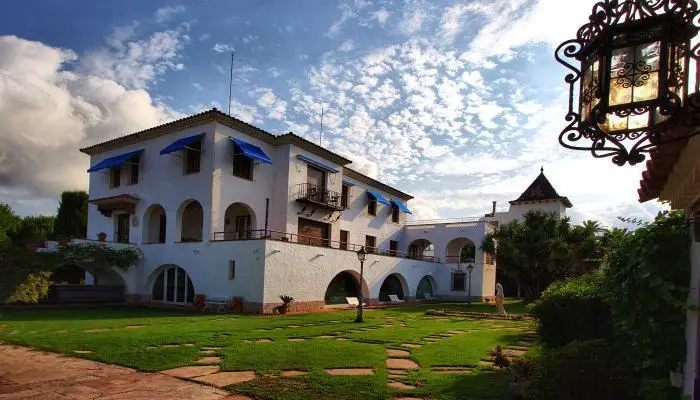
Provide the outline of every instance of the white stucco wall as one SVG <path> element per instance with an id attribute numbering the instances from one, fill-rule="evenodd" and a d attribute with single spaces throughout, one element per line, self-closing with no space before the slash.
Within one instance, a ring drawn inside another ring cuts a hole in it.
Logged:
<path id="1" fill-rule="evenodd" d="M 116 188 L 110 188 L 109 175 L 105 171 L 89 173 L 89 199 L 95 199 L 114 196 L 121 194 L 129 194 L 141 199 L 131 220 L 129 243 L 141 243 L 145 211 L 151 204 L 159 204 L 164 207 L 167 216 L 166 229 L 166 242 L 179 241 L 180 235 L 176 221 L 178 211 L 186 199 L 195 199 L 202 205 L 204 213 L 203 236 L 209 238 L 211 222 L 211 198 L 214 124 L 204 125 L 162 136 L 146 141 L 95 155 L 90 157 L 91 166 L 107 158 L 144 148 L 140 160 L 139 183 L 127 186 L 128 168 L 122 168 L 121 185 Z M 178 139 L 205 132 L 203 139 L 203 154 L 199 173 L 183 175 L 182 159 L 173 155 L 160 155 L 159 151 Z M 116 232 L 116 213 L 109 218 L 104 216 L 97 210 L 97 206 L 90 204 L 88 208 L 88 229 L 87 238 L 95 240 L 100 232 L 107 233 L 106 241 L 114 241 Z"/>
<path id="2" fill-rule="evenodd" d="M 534 209 L 549 213 L 556 213 L 561 218 L 566 218 L 566 208 L 562 202 L 558 200 L 550 200 L 544 201 L 530 202 L 511 204 L 508 213 L 500 217 L 501 213 L 497 213 L 497 217 L 503 218 L 498 222 L 503 223 L 507 223 L 516 219 L 520 219 L 529 211 Z"/>
<path id="3" fill-rule="evenodd" d="M 684 393 L 690 395 L 694 392 L 695 378 L 698 373 L 698 349 L 700 334 L 699 328 L 700 321 L 697 309 L 688 309 L 685 328 L 686 336 L 686 358 L 684 366 Z M 696 307 L 700 305 L 700 238 L 695 238 L 691 248 L 691 270 L 690 291 L 688 297 L 688 305 Z"/>

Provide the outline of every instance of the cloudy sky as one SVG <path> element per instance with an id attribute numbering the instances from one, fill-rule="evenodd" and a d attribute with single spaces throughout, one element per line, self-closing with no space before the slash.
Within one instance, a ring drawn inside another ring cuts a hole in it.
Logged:
<path id="1" fill-rule="evenodd" d="M 563 0 L 383 1 L 356 0 L 242 1 L 120 1 L 64 2 L 24 0 L 5 4 L 0 19 L 0 199 L 22 214 L 55 213 L 57 195 L 64 189 L 87 189 L 88 157 L 78 152 L 78 148 L 211 108 L 227 109 L 230 52 L 235 49 L 232 115 L 275 134 L 291 131 L 318 143 L 322 106 L 324 110 L 322 145 L 353 160 L 353 167 L 416 196 L 411 205 L 418 219 L 474 216 L 488 212 L 494 199 L 501 211 L 535 179 L 541 166 L 559 193 L 568 196 L 576 206 L 570 213 L 575 223 L 591 217 L 613 225 L 617 216 L 651 217 L 662 207 L 656 203 L 638 204 L 635 195 L 642 167 L 619 167 L 586 154 L 565 150 L 558 145 L 567 99 L 564 68 L 555 62 L 552 53 L 558 43 L 571 37 L 586 19 L 594 0 Z"/>

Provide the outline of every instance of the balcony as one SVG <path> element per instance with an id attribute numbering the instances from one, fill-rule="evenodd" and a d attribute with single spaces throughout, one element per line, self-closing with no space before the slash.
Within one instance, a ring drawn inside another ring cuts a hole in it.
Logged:
<path id="1" fill-rule="evenodd" d="M 320 207 L 334 211 L 341 211 L 344 209 L 341 204 L 341 194 L 337 192 L 328 190 L 320 186 L 308 183 L 304 183 L 296 185 L 296 201 L 318 207 Z"/>
<path id="2" fill-rule="evenodd" d="M 356 244 L 315 237 L 308 236 L 291 233 L 268 230 L 252 230 L 239 235 L 232 236 L 230 232 L 215 232 L 213 241 L 265 240 L 275 240 L 279 241 L 319 247 L 331 248 L 355 252 L 359 250 L 363 245 Z M 396 250 L 375 248 L 364 246 L 368 254 L 374 254 L 384 256 L 402 258 L 437 263 L 441 263 L 440 258 L 431 256 L 421 256 Z"/>

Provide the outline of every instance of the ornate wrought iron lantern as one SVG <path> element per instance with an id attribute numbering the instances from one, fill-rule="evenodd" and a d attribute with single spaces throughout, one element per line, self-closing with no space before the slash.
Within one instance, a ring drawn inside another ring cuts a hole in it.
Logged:
<path id="1" fill-rule="evenodd" d="M 695 0 L 602 0 L 594 5 L 589 21 L 578 30 L 576 39 L 565 41 L 556 49 L 555 58 L 574 73 L 566 75 L 565 80 L 570 86 L 569 110 L 566 119 L 568 124 L 560 134 L 559 141 L 563 146 L 572 149 L 590 151 L 594 157 L 612 157 L 612 161 L 618 165 L 639 163 L 645 159 L 645 154 L 653 150 L 661 143 L 664 130 L 680 123 L 689 124 L 688 113 L 699 109 L 700 101 L 695 97 L 698 81 L 690 72 L 690 57 L 696 60 L 700 57 L 698 46 L 691 47 L 691 41 L 700 30 L 700 14 Z M 574 104 L 574 96 L 578 92 L 578 109 Z M 689 78 L 697 81 L 689 88 Z"/>

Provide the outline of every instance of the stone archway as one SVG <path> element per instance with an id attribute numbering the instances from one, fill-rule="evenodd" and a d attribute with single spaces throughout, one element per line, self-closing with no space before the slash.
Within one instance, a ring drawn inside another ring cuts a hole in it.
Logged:
<path id="1" fill-rule="evenodd" d="M 416 239 L 410 243 L 407 250 L 408 258 L 417 259 L 421 259 L 427 257 L 434 257 L 435 255 L 434 245 L 430 241 L 426 239 Z"/>
<path id="2" fill-rule="evenodd" d="M 142 243 L 166 243 L 166 213 L 164 208 L 159 204 L 152 204 L 145 212 L 142 220 L 143 222 Z"/>
<path id="3" fill-rule="evenodd" d="M 359 299 L 360 295 L 360 278 L 357 272 L 348 270 L 338 273 L 330 282 L 327 287 L 324 297 L 324 301 L 326 305 L 348 304 L 346 298 L 351 297 L 355 297 Z M 365 299 L 369 298 L 369 291 L 366 282 L 363 282 L 364 292 Z"/>
<path id="4" fill-rule="evenodd" d="M 388 295 L 395 295 L 401 300 L 406 300 L 409 293 L 405 278 L 400 274 L 396 273 L 392 273 L 385 278 L 380 288 L 378 298 L 379 302 L 391 301 Z"/>
<path id="5" fill-rule="evenodd" d="M 194 299 L 195 293 L 194 285 L 188 273 L 182 268 L 173 264 L 167 264 L 156 269 L 151 275 L 148 281 L 146 288 L 151 295 L 151 302 L 181 305 L 191 305 Z"/>
<path id="6" fill-rule="evenodd" d="M 426 275 L 420 280 L 416 290 L 416 300 L 424 300 L 435 299 L 437 291 L 435 281 L 432 276 Z"/>
<path id="7" fill-rule="evenodd" d="M 244 239 L 254 237 L 253 231 L 257 228 L 255 212 L 246 204 L 238 202 L 230 205 L 227 208 L 224 215 L 224 240 L 229 240 Z"/>
<path id="8" fill-rule="evenodd" d="M 201 242 L 203 239 L 203 231 L 204 213 L 201 204 L 196 200 L 185 200 L 179 208 L 178 212 L 177 223 L 180 234 L 180 242 Z"/>
<path id="9" fill-rule="evenodd" d="M 445 264 L 453 264 L 475 262 L 476 252 L 476 246 L 470 238 L 460 237 L 451 240 L 446 247 L 446 251 Z"/>

